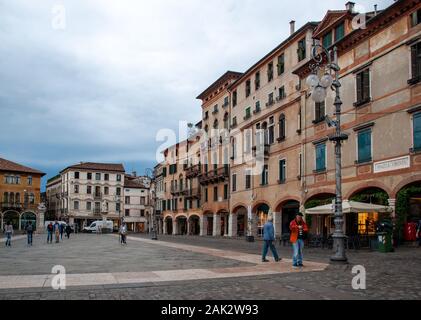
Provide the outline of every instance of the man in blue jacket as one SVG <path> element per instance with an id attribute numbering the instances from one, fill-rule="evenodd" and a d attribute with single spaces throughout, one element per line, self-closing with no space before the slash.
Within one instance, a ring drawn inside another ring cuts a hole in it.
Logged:
<path id="1" fill-rule="evenodd" d="M 278 255 L 277 251 L 273 243 L 274 240 L 275 242 L 275 235 L 273 221 L 273 217 L 269 216 L 267 223 L 264 225 L 263 230 L 263 238 L 264 242 L 262 258 L 262 262 L 269 262 L 266 258 L 267 253 L 269 248 L 271 249 L 273 256 L 276 262 L 280 261 L 281 260 Z"/>

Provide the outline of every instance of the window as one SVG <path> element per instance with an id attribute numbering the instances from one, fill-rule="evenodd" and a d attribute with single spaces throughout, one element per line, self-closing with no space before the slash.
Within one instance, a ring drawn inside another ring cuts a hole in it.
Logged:
<path id="1" fill-rule="evenodd" d="M 237 176 L 238 175 L 234 174 L 232 176 L 232 191 L 235 192 L 236 192 L 237 188 Z"/>
<path id="2" fill-rule="evenodd" d="M 274 103 L 274 97 L 273 93 L 270 93 L 268 96 L 268 103 L 265 105 L 268 106 L 268 107 L 273 105 Z"/>
<path id="3" fill-rule="evenodd" d="M 92 186 L 87 186 L 87 194 L 92 194 Z"/>
<path id="4" fill-rule="evenodd" d="M 299 62 L 305 59 L 306 57 L 306 43 L 305 38 L 298 42 L 298 47 L 297 52 L 298 60 Z"/>
<path id="5" fill-rule="evenodd" d="M 278 89 L 279 95 L 277 98 L 277 101 L 280 101 L 286 98 L 285 86 L 282 86 Z"/>
<path id="6" fill-rule="evenodd" d="M 117 179 L 116 177 L 117 182 L 121 182 L 122 180 L 121 181 L 122 177 L 121 174 L 117 174 Z"/>
<path id="7" fill-rule="evenodd" d="M 223 107 L 225 107 L 223 108 L 228 107 L 229 103 L 229 97 L 228 96 L 224 98 L 224 102 Z"/>
<path id="8" fill-rule="evenodd" d="M 130 196 L 126 196 L 125 199 L 125 204 L 129 205 L 130 203 Z"/>
<path id="9" fill-rule="evenodd" d="M 27 183 L 28 185 L 32 185 L 33 178 L 31 177 L 33 176 L 28 176 L 27 179 Z"/>
<path id="10" fill-rule="evenodd" d="M 209 113 L 210 112 L 206 111 L 204 116 L 204 120 L 207 120 L 209 117 Z"/>
<path id="11" fill-rule="evenodd" d="M 109 174 L 105 174 L 104 176 L 104 180 L 107 181 L 109 181 Z"/>
<path id="12" fill-rule="evenodd" d="M 237 119 L 235 115 L 232 120 L 232 127 L 236 127 L 237 125 Z"/>
<path id="13" fill-rule="evenodd" d="M 101 173 L 96 173 L 95 175 L 95 179 L 98 181 L 101 180 Z"/>
<path id="14" fill-rule="evenodd" d="M 274 118 L 272 117 L 271 116 L 269 120 L 268 135 L 268 142 L 269 144 L 273 144 L 275 139 L 274 136 L 275 135 L 274 130 L 275 126 L 274 125 Z"/>
<path id="15" fill-rule="evenodd" d="M 279 183 L 285 183 L 286 181 L 286 161 L 285 159 L 281 159 L 280 161 L 279 159 Z"/>
<path id="16" fill-rule="evenodd" d="M 315 104 L 315 118 L 314 123 L 319 123 L 323 121 L 324 121 L 325 117 L 325 101 L 318 103 L 317 101 Z"/>
<path id="17" fill-rule="evenodd" d="M 74 210 L 79 210 L 79 201 L 74 201 Z"/>
<path id="18" fill-rule="evenodd" d="M 119 188 L 116 188 L 116 194 L 117 196 L 121 196 L 121 188 L 117 187 Z"/>
<path id="19" fill-rule="evenodd" d="M 245 91 L 246 97 L 249 97 L 251 93 L 251 81 L 250 79 L 246 81 L 246 89 Z"/>
<path id="20" fill-rule="evenodd" d="M 256 91 L 259 90 L 260 86 L 260 71 L 258 71 L 257 73 L 256 71 L 255 78 L 255 89 Z"/>
<path id="21" fill-rule="evenodd" d="M 245 135 L 245 148 L 244 152 L 247 154 L 251 152 L 251 130 L 247 129 Z"/>
<path id="22" fill-rule="evenodd" d="M 237 91 L 235 90 L 232 95 L 233 105 L 234 108 L 237 104 Z"/>
<path id="23" fill-rule="evenodd" d="M 418 10 L 412 13 L 410 17 L 411 17 L 411 26 L 414 27 L 417 25 L 421 23 L 421 9 L 418 9 Z"/>
<path id="24" fill-rule="evenodd" d="M 421 113 L 416 113 L 418 114 L 414 114 L 413 119 L 413 137 L 414 143 L 413 147 L 414 151 L 420 151 L 421 149 Z"/>
<path id="25" fill-rule="evenodd" d="M 121 204 L 120 203 L 116 203 L 116 212 L 120 212 L 121 208 Z"/>
<path id="26" fill-rule="evenodd" d="M 92 173 L 87 173 L 87 180 L 92 180 Z"/>
<path id="27" fill-rule="evenodd" d="M 219 124 L 217 119 L 216 118 L 213 124 L 213 128 L 216 129 L 217 129 Z"/>
<path id="28" fill-rule="evenodd" d="M 208 202 L 208 188 L 205 188 L 205 202 Z"/>
<path id="29" fill-rule="evenodd" d="M 277 66 L 278 72 L 278 76 L 282 75 L 284 73 L 285 69 L 285 58 L 284 54 L 280 54 L 282 55 L 278 56 L 278 62 Z"/>
<path id="30" fill-rule="evenodd" d="M 251 107 L 247 107 L 245 110 L 245 115 L 244 120 L 246 120 L 250 118 L 251 118 Z"/>
<path id="31" fill-rule="evenodd" d="M 79 193 L 79 185 L 74 185 L 74 193 Z"/>
<path id="32" fill-rule="evenodd" d="M 261 185 L 263 186 L 268 184 L 268 165 L 264 165 L 263 167 L 261 179 Z"/>
<path id="33" fill-rule="evenodd" d="M 141 210 L 141 217 L 144 217 L 145 215 L 145 210 Z"/>
<path id="34" fill-rule="evenodd" d="M 330 47 L 332 44 L 332 32 L 329 32 L 323 36 L 323 46 L 326 48 Z"/>
<path id="35" fill-rule="evenodd" d="M 274 76 L 273 69 L 273 62 L 270 62 L 268 65 L 267 70 L 268 82 L 271 82 L 272 81 Z"/>
<path id="36" fill-rule="evenodd" d="M 218 201 L 218 188 L 219 187 L 215 186 L 213 192 L 213 199 L 214 201 Z"/>
<path id="37" fill-rule="evenodd" d="M 301 180 L 302 174 L 302 155 L 300 152 L 298 162 L 299 162 L 298 165 L 298 178 L 300 178 Z"/>
<path id="38" fill-rule="evenodd" d="M 228 200 L 228 185 L 226 184 L 224 184 L 224 200 Z"/>
<path id="39" fill-rule="evenodd" d="M 75 172 L 74 174 L 74 178 L 77 179 L 79 179 L 80 175 L 80 173 L 79 172 Z"/>
<path id="40" fill-rule="evenodd" d="M 372 143 L 371 142 L 371 129 L 366 129 L 368 130 L 363 130 L 359 132 L 358 133 L 358 163 L 362 163 L 371 161 L 372 160 L 371 147 Z"/>
<path id="41" fill-rule="evenodd" d="M 357 98 L 357 102 L 353 104 L 355 105 L 353 106 L 359 106 L 364 104 L 370 101 L 370 74 L 369 69 L 367 69 L 357 74 L 356 78 Z"/>
<path id="42" fill-rule="evenodd" d="M 249 168 L 247 171 L 246 169 L 245 180 L 245 189 L 250 189 L 251 187 L 251 171 Z"/>
<path id="43" fill-rule="evenodd" d="M 225 113 L 223 121 L 224 123 L 224 129 L 228 130 L 229 128 L 229 114 L 227 113 Z"/>
<path id="44" fill-rule="evenodd" d="M 281 114 L 279 118 L 279 136 L 278 141 L 282 141 L 285 140 L 286 136 L 286 122 L 285 115 L 283 114 Z"/>
<path id="45" fill-rule="evenodd" d="M 87 211 L 91 211 L 92 209 L 92 203 L 91 202 L 87 202 L 86 205 L 86 209 Z"/>
<path id="46" fill-rule="evenodd" d="M 130 216 L 130 209 L 125 209 L 125 215 L 126 217 Z"/>
<path id="47" fill-rule="evenodd" d="M 109 195 L 109 187 L 104 187 L 104 193 L 105 195 Z"/>
<path id="48" fill-rule="evenodd" d="M 261 111 L 260 102 L 261 101 L 257 101 L 255 104 L 255 109 L 254 113 L 256 114 L 260 112 Z"/>
<path id="49" fill-rule="evenodd" d="M 339 41 L 340 40 L 344 37 L 345 33 L 344 28 L 344 23 L 341 23 L 340 25 L 335 28 L 335 42 Z"/>
<path id="50" fill-rule="evenodd" d="M 411 47 L 411 79 L 407 82 L 410 84 L 414 84 L 419 82 L 421 78 L 421 42 L 419 42 Z"/>
<path id="51" fill-rule="evenodd" d="M 326 144 L 323 143 L 323 144 L 316 145 L 316 172 L 323 171 L 327 170 L 326 169 Z"/>
<path id="52" fill-rule="evenodd" d="M 231 159 L 233 160 L 236 159 L 237 155 L 237 149 L 236 140 L 237 139 L 233 138 L 231 143 L 232 155 Z"/>

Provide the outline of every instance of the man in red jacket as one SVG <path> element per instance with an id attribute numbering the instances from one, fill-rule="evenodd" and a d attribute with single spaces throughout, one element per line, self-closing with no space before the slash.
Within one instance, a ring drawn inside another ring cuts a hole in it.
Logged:
<path id="1" fill-rule="evenodd" d="M 308 231 L 308 227 L 303 218 L 303 213 L 297 213 L 296 217 L 290 224 L 290 228 L 291 234 L 290 241 L 293 246 L 293 267 L 303 267 L 303 256 L 304 240 Z"/>

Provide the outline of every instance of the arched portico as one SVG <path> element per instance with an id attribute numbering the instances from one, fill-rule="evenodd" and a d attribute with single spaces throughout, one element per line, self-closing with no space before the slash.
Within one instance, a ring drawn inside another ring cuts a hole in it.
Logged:
<path id="1" fill-rule="evenodd" d="M 200 235 L 201 230 L 200 229 L 200 217 L 197 215 L 191 215 L 188 220 L 189 225 L 188 230 L 189 228 L 189 235 Z"/>

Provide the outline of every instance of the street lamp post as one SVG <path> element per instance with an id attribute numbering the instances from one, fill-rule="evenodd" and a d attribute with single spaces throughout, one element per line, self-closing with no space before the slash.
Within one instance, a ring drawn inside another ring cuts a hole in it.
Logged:
<path id="1" fill-rule="evenodd" d="M 151 195 L 152 217 L 151 236 L 151 240 L 158 240 L 156 222 L 156 207 L 155 209 L 156 201 L 156 195 L 154 190 L 151 190 L 152 183 L 154 182 L 155 176 L 154 172 L 155 171 L 150 168 L 145 169 L 145 174 L 149 179 L 150 177 L 150 188 L 149 188 Z"/>
<path id="2" fill-rule="evenodd" d="M 343 230 L 344 222 L 342 199 L 342 184 L 341 161 L 341 152 L 342 142 L 348 139 L 348 135 L 341 131 L 341 110 L 342 102 L 340 96 L 340 89 L 341 85 L 339 81 L 339 73 L 340 69 L 338 62 L 337 47 L 328 50 L 314 40 L 312 50 L 312 61 L 310 65 L 312 73 L 307 79 L 307 83 L 312 90 L 311 94 L 314 101 L 320 103 L 325 101 L 328 87 L 335 91 L 335 98 L 334 102 L 336 119 L 332 120 L 326 115 L 326 121 L 329 127 L 335 127 L 334 133 L 328 137 L 335 145 L 335 160 L 336 192 L 334 214 L 335 231 L 333 235 L 333 239 L 334 255 L 330 258 L 332 262 L 337 262 L 346 263 L 347 259 L 345 249 L 345 235 Z"/>

